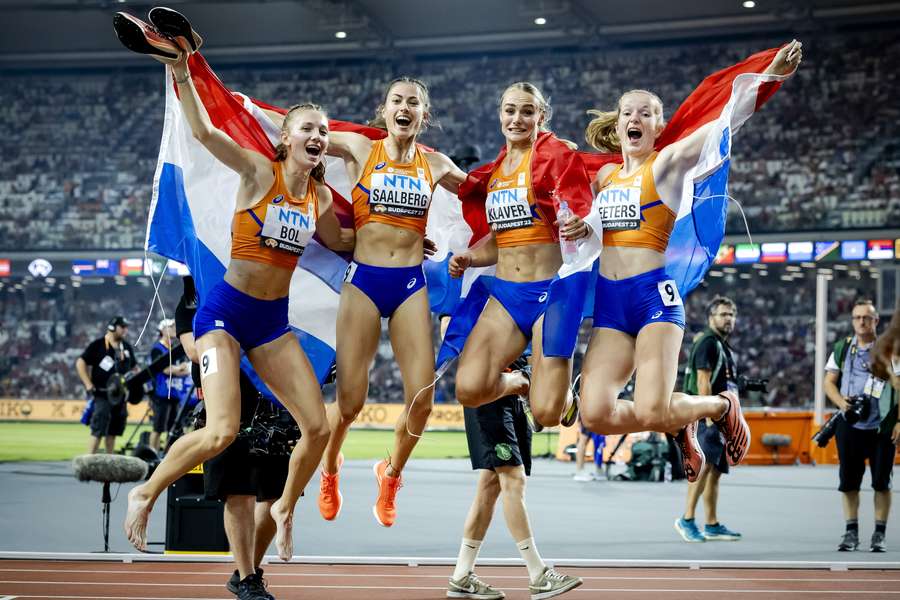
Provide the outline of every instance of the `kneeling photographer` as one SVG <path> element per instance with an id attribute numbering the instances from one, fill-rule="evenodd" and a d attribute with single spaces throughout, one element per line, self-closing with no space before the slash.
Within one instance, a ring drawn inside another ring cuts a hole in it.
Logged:
<path id="1" fill-rule="evenodd" d="M 875 527 L 870 544 L 871 552 L 886 552 L 885 534 L 891 501 L 891 482 L 894 459 L 900 428 L 897 423 L 897 404 L 895 390 L 884 381 L 887 377 L 872 360 L 872 350 L 876 337 L 878 313 L 870 300 L 858 300 L 851 311 L 854 336 L 838 339 L 828 360 L 824 385 L 826 396 L 842 411 L 828 424 L 834 427 L 839 460 L 839 489 L 841 493 L 846 526 L 845 532 L 838 547 L 838 551 L 856 551 L 859 545 L 859 529 L 858 522 L 859 494 L 867 460 L 869 461 L 874 497 Z M 827 442 L 827 426 L 816 437 L 826 437 L 818 443 Z"/>

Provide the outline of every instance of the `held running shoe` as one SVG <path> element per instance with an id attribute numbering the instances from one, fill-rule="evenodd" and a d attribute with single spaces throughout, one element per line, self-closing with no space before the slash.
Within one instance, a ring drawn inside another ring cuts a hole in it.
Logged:
<path id="1" fill-rule="evenodd" d="M 705 536 L 700 531 L 694 519 L 687 520 L 682 516 L 674 521 L 674 528 L 681 536 L 685 542 L 694 543 L 702 543 L 706 541 Z"/>
<path id="2" fill-rule="evenodd" d="M 679 431 L 675 438 L 675 440 L 681 452 L 682 463 L 686 479 L 692 483 L 697 481 L 705 466 L 706 462 L 706 458 L 697 438 L 697 422 L 692 422 Z"/>
<path id="3" fill-rule="evenodd" d="M 858 531 L 854 530 L 846 530 L 843 536 L 842 540 L 837 549 L 837 550 L 841 552 L 856 551 L 859 546 L 859 540 Z"/>
<path id="4" fill-rule="evenodd" d="M 128 49 L 137 53 L 149 55 L 166 64 L 173 64 L 179 59 L 182 53 L 176 43 L 164 36 L 161 32 L 151 25 L 134 16 L 124 12 L 118 12 L 114 15 L 113 23 L 118 39 Z"/>
<path id="5" fill-rule="evenodd" d="M 877 531 L 872 534 L 870 546 L 870 551 L 876 553 L 882 553 L 887 551 L 885 540 L 885 533 Z"/>
<path id="6" fill-rule="evenodd" d="M 529 585 L 529 590 L 532 600 L 543 600 L 555 597 L 565 593 L 580 586 L 583 582 L 581 578 L 573 576 L 561 574 L 549 567 L 545 568 L 538 580 Z"/>
<path id="7" fill-rule="evenodd" d="M 570 392 L 567 395 L 567 403 L 562 414 L 560 424 L 564 427 L 570 427 L 575 424 L 578 418 L 579 406 L 578 396 Z"/>
<path id="8" fill-rule="evenodd" d="M 378 495 L 373 509 L 373 513 L 378 523 L 385 527 L 391 527 L 395 521 L 396 515 L 396 495 L 402 484 L 402 480 L 401 476 L 393 477 L 386 475 L 386 470 L 389 463 L 388 460 L 383 460 L 373 465 L 373 469 L 378 487 Z"/>
<path id="9" fill-rule="evenodd" d="M 451 598 L 458 598 L 478 600 L 503 600 L 505 597 L 505 593 L 496 589 L 479 579 L 474 572 L 469 572 L 466 576 L 459 580 L 449 579 L 448 587 L 446 597 Z"/>
<path id="10" fill-rule="evenodd" d="M 738 541 L 742 539 L 742 534 L 728 529 L 726 526 L 720 523 L 717 523 L 713 525 L 705 525 L 702 536 L 708 541 Z"/>
<path id="11" fill-rule="evenodd" d="M 175 10 L 165 7 L 158 6 L 150 9 L 148 15 L 149 20 L 162 34 L 175 41 L 183 49 L 192 53 L 197 51 L 203 43 L 202 37 L 197 32 L 193 30 L 187 18 Z"/>
<path id="12" fill-rule="evenodd" d="M 341 511 L 343 501 L 341 492 L 339 490 L 339 473 L 344 460 L 343 454 L 339 452 L 337 463 L 337 471 L 333 474 L 327 474 L 323 466 L 321 470 L 320 485 L 320 490 L 318 498 L 318 505 L 320 513 L 323 519 L 331 521 L 337 518 Z"/>
<path id="13" fill-rule="evenodd" d="M 725 438 L 725 451 L 729 465 L 734 466 L 741 462 L 748 453 L 751 437 L 750 429 L 743 415 L 739 400 L 736 394 L 728 391 L 717 394 L 728 401 L 729 405 L 724 415 L 718 420 L 714 421 Z"/>

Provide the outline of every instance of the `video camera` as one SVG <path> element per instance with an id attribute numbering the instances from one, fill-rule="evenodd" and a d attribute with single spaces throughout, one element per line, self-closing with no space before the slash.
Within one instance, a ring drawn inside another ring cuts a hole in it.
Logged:
<path id="1" fill-rule="evenodd" d="M 298 425 L 287 410 L 276 406 L 261 398 L 259 407 L 250 425 L 239 434 L 247 437 L 250 449 L 250 454 L 256 456 L 289 456 L 302 435 Z"/>
<path id="2" fill-rule="evenodd" d="M 152 383 L 153 377 L 185 356 L 185 351 L 181 344 L 177 344 L 168 353 L 158 357 L 144 368 L 123 374 L 113 373 L 108 380 L 106 390 L 107 397 L 112 405 L 117 405 L 124 400 L 131 404 L 140 404 L 146 392 L 145 387 L 148 383 Z"/>
<path id="3" fill-rule="evenodd" d="M 870 403 L 868 397 L 863 395 L 858 395 L 849 398 L 847 411 L 834 413 L 829 419 L 812 438 L 818 446 L 823 448 L 827 446 L 831 439 L 835 434 L 838 423 L 838 419 L 843 418 L 850 426 L 868 418 L 870 407 Z"/>

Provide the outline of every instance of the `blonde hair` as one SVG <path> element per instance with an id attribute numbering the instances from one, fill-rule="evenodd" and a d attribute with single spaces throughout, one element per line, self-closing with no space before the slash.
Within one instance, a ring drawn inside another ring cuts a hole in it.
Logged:
<path id="1" fill-rule="evenodd" d="M 621 103 L 625 96 L 635 93 L 641 93 L 649 95 L 657 106 L 658 110 L 653 111 L 657 114 L 659 122 L 664 124 L 663 113 L 663 104 L 660 98 L 652 92 L 641 89 L 632 89 L 621 95 L 617 103 L 617 109 L 610 111 L 604 111 L 596 109 L 587 110 L 587 114 L 594 116 L 585 129 L 585 139 L 589 145 L 598 150 L 609 152 L 621 152 L 621 142 L 616 131 L 616 127 L 621 108 Z"/>
<path id="2" fill-rule="evenodd" d="M 388 84 L 382 97 L 382 101 L 375 110 L 375 117 L 366 123 L 368 126 L 384 130 L 387 130 L 387 124 L 383 114 L 386 103 L 392 89 L 397 83 L 408 83 L 416 86 L 419 90 L 421 94 L 424 107 L 424 117 L 417 134 L 430 127 L 435 127 L 440 128 L 440 124 L 434 119 L 431 112 L 430 95 L 427 85 L 421 80 L 408 76 L 402 76 L 394 79 Z"/>
<path id="3" fill-rule="evenodd" d="M 320 112 L 327 118 L 325 111 L 319 105 L 308 102 L 293 105 L 289 108 L 284 117 L 282 125 L 282 132 L 287 134 L 291 122 L 296 114 L 303 110 L 312 110 Z M 322 161 L 313 168 L 310 174 L 312 178 L 320 183 L 324 183 L 325 177 L 325 167 L 324 156 Z M 284 143 L 280 142 L 276 147 L 274 161 L 279 162 L 286 160 L 288 153 L 288 148 Z"/>
<path id="4" fill-rule="evenodd" d="M 550 131 L 549 125 L 552 115 L 552 108 L 549 102 L 544 96 L 538 87 L 527 81 L 514 82 L 506 88 L 500 96 L 498 100 L 498 109 L 502 109 L 502 103 L 506 93 L 513 89 L 522 91 L 533 96 L 537 101 L 539 111 L 545 116 L 540 126 L 540 131 Z"/>

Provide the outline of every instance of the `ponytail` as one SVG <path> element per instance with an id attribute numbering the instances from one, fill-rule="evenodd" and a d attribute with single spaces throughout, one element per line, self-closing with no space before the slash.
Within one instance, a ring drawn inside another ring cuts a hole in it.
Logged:
<path id="1" fill-rule="evenodd" d="M 619 113 L 618 109 L 613 111 L 603 111 L 595 109 L 587 110 L 587 114 L 595 116 L 585 129 L 585 139 L 588 144 L 597 150 L 615 153 L 621 152 L 621 143 L 617 133 L 615 131 Z"/>

